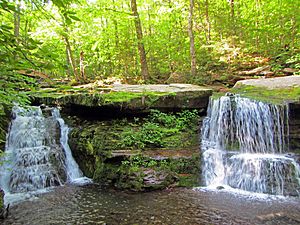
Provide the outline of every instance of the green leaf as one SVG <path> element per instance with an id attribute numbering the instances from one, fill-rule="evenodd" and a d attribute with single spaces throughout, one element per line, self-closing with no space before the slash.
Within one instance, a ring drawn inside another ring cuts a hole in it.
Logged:
<path id="1" fill-rule="evenodd" d="M 94 51 L 96 50 L 99 44 L 99 41 L 96 41 L 92 47 L 91 50 Z"/>
<path id="2" fill-rule="evenodd" d="M 69 19 L 70 18 L 76 21 L 81 21 L 79 18 L 73 15 L 69 15 Z"/>
<path id="3" fill-rule="evenodd" d="M 59 8 L 64 8 L 65 6 L 63 1 L 61 0 L 52 0 L 53 4 L 57 6 Z"/>

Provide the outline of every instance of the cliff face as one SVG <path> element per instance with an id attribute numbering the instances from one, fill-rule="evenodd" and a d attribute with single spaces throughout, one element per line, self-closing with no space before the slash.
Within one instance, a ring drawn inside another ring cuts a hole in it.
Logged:
<path id="1" fill-rule="evenodd" d="M 139 191 L 159 189 L 164 188 L 170 185 L 189 186 L 197 185 L 200 172 L 200 155 L 199 151 L 200 123 L 200 117 L 197 110 L 187 110 L 175 113 L 165 113 L 155 110 L 149 114 L 137 117 L 133 116 L 129 117 L 88 119 L 83 117 L 74 116 L 65 116 L 67 122 L 72 128 L 69 137 L 69 143 L 73 153 L 74 157 L 85 174 L 101 184 L 114 186 L 118 188 Z"/>
<path id="2" fill-rule="evenodd" d="M 68 125 L 72 128 L 69 137 L 69 143 L 75 158 L 85 175 L 104 185 L 111 185 L 118 188 L 139 191 L 159 189 L 164 188 L 170 185 L 189 186 L 198 185 L 198 177 L 200 173 L 200 156 L 199 152 L 200 124 L 200 116 L 205 114 L 212 90 L 194 85 L 186 84 L 171 84 L 169 85 L 119 85 L 103 87 L 84 86 L 76 87 L 68 87 L 52 89 L 42 89 L 31 94 L 34 105 L 59 106 Z"/>
<path id="3" fill-rule="evenodd" d="M 289 143 L 289 147 L 291 151 L 296 153 L 300 155 L 300 103 L 292 103 L 290 104 L 289 105 L 289 121 L 288 119 L 289 125 L 289 138 L 288 136 Z"/>

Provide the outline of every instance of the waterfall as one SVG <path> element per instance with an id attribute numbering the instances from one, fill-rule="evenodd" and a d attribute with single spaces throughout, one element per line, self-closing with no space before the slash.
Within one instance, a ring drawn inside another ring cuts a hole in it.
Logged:
<path id="1" fill-rule="evenodd" d="M 62 185 L 67 182 L 73 182 L 82 177 L 82 173 L 72 156 L 71 151 L 68 145 L 68 133 L 69 129 L 65 124 L 59 113 L 58 109 L 49 110 L 44 114 L 51 114 L 45 117 L 40 107 L 33 107 L 23 108 L 18 106 L 14 106 L 12 112 L 12 119 L 7 136 L 5 154 L 4 164 L 1 169 L 0 185 L 6 194 L 19 193 L 23 193 L 40 190 L 45 188 Z"/>
<path id="2" fill-rule="evenodd" d="M 204 164 L 203 167 L 203 178 L 206 185 L 215 187 L 222 186 L 229 186 L 233 188 L 254 192 L 278 195 L 299 195 L 300 185 L 300 166 L 293 157 L 293 155 L 288 153 L 288 107 L 284 105 L 274 105 L 252 100 L 235 95 L 227 95 L 216 99 L 210 99 L 208 111 L 208 115 L 203 122 L 201 147 Z"/>
<path id="3" fill-rule="evenodd" d="M 68 181 L 72 182 L 79 178 L 81 178 L 83 175 L 79 168 L 78 164 L 76 162 L 72 156 L 72 153 L 70 148 L 68 144 L 68 138 L 69 128 L 61 117 L 58 109 L 54 108 L 52 112 L 53 117 L 57 120 L 60 126 L 61 133 L 60 142 L 65 152 L 66 158 L 65 162 Z"/>

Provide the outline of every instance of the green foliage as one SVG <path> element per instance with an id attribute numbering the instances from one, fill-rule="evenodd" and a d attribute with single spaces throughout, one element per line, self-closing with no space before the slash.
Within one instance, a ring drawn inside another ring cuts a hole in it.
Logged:
<path id="1" fill-rule="evenodd" d="M 213 81 L 218 70 L 230 74 L 233 64 L 243 60 L 246 54 L 254 53 L 270 57 L 281 55 L 283 49 L 288 48 L 293 52 L 299 51 L 299 27 L 300 15 L 293 1 L 289 0 L 275 1 L 245 1 L 235 2 L 233 16 L 229 3 L 223 0 L 195 1 L 194 30 L 198 74 L 192 78 L 189 73 L 190 69 L 189 43 L 186 28 L 188 24 L 188 1 L 179 0 L 174 2 L 160 0 L 156 1 L 142 0 L 137 2 L 140 17 L 143 29 L 143 41 L 147 54 L 147 59 L 151 80 L 146 82 L 164 82 L 175 73 L 185 77 L 189 83 L 205 84 Z M 68 77 L 80 69 L 80 52 L 84 53 L 83 64 L 88 80 L 103 79 L 110 77 L 119 77 L 123 82 L 132 83 L 140 83 L 140 69 L 135 26 L 128 1 L 102 0 L 88 1 L 78 0 L 24 1 L 21 8 L 14 1 L 0 0 L 0 34 L 1 52 L 5 49 L 15 55 L 16 52 L 23 57 L 12 57 L 4 64 L 11 65 L 17 62 L 24 69 L 36 69 L 48 75 L 52 78 L 61 78 Z M 289 67 L 292 63 L 294 68 L 299 68 L 299 52 L 287 57 L 281 56 Z M 20 17 L 20 33 L 16 39 L 13 34 L 15 26 L 13 13 Z M 74 65 L 70 66 L 70 57 L 66 55 L 67 40 L 74 59 Z M 223 75 L 222 82 L 231 78 Z M 280 63 L 278 69 L 285 66 Z"/>
<path id="2" fill-rule="evenodd" d="M 10 18 L 13 18 L 14 13 L 16 17 L 20 13 L 15 3 L 12 3 L 8 1 L 0 0 L 0 17 L 1 21 L 0 28 L 0 100 L 0 144 L 2 148 L 5 139 L 5 135 L 8 124 L 5 117 L 8 112 L 14 103 L 23 104 L 28 104 L 29 102 L 28 98 L 25 92 L 35 86 L 35 81 L 31 78 L 22 75 L 17 71 L 22 70 L 26 70 L 29 68 L 36 68 L 35 57 L 32 53 L 37 49 L 39 44 L 30 37 L 20 36 L 16 36 L 12 21 Z"/>
<path id="3" fill-rule="evenodd" d="M 121 143 L 118 145 L 122 148 L 133 148 L 137 149 L 154 148 L 169 147 L 173 144 L 178 146 L 182 146 L 180 135 L 184 132 L 190 132 L 197 133 L 196 129 L 199 121 L 199 117 L 196 110 L 192 111 L 188 111 L 188 110 L 174 114 L 169 114 L 161 112 L 157 110 L 152 110 L 149 116 L 143 124 L 138 127 L 134 126 L 125 130 L 121 134 Z M 172 139 L 173 136 L 176 139 Z"/>
<path id="4" fill-rule="evenodd" d="M 298 53 L 300 52 L 296 53 L 291 56 L 286 60 L 286 64 L 287 64 L 297 69 L 299 69 L 298 74 L 299 76 L 300 74 L 300 53 Z"/>

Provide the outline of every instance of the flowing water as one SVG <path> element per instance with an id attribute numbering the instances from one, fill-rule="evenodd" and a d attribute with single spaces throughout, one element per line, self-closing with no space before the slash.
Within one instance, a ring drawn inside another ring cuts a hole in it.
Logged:
<path id="1" fill-rule="evenodd" d="M 234 188 L 252 192 L 263 193 L 278 195 L 293 195 L 298 196 L 300 189 L 300 166 L 296 161 L 294 155 L 288 153 L 288 107 L 286 106 L 268 104 L 233 95 L 228 95 L 215 99 L 211 99 L 208 111 L 208 115 L 204 122 L 202 130 L 203 174 L 204 183 L 208 186 L 223 188 L 227 186 Z"/>
<path id="2" fill-rule="evenodd" d="M 67 143 L 68 139 L 68 128 L 64 123 L 57 109 L 48 110 L 49 116 L 44 116 L 40 107 L 34 107 L 24 108 L 15 106 L 12 111 L 12 120 L 9 129 L 9 133 L 7 137 L 6 148 L 5 152 L 6 154 L 4 166 L 1 169 L 2 173 L 0 179 L 1 188 L 5 191 L 6 198 L 18 199 L 28 195 L 28 192 L 40 191 L 46 188 L 63 185 L 64 183 L 76 181 L 82 177 L 82 173 L 73 158 L 69 147 Z M 12 201 L 7 199 L 6 202 Z"/>
<path id="3" fill-rule="evenodd" d="M 9 217 L 2 223 L 5 225 L 35 225 L 88 224 L 92 225 L 97 224 L 117 225 L 122 224 L 131 224 L 148 225 L 152 224 L 163 225 L 188 225 L 221 224 L 228 225 L 232 224 L 239 225 L 295 225 L 300 224 L 300 202 L 299 198 L 279 198 L 261 199 L 249 198 L 249 195 L 245 196 L 238 196 L 221 190 L 215 192 L 209 191 L 186 189 L 174 189 L 144 193 L 129 193 L 112 190 L 103 190 L 98 185 L 78 186 L 68 186 L 57 187 L 51 192 L 39 196 L 35 199 L 23 202 L 11 207 Z"/>
<path id="4" fill-rule="evenodd" d="M 6 149 L 8 163 L 0 171 L 5 171 L 0 180 L 6 195 L 26 196 L 27 200 L 12 203 L 8 218 L 0 222 L 4 225 L 92 224 L 161 224 L 165 225 L 182 224 L 192 225 L 197 224 L 229 224 L 248 225 L 252 224 L 289 225 L 300 224 L 300 198 L 281 195 L 297 195 L 299 188 L 299 166 L 290 154 L 286 154 L 288 143 L 285 138 L 289 129 L 286 125 L 287 111 L 284 107 L 267 105 L 236 97 L 227 96 L 210 103 L 208 116 L 204 122 L 202 145 L 204 164 L 204 179 L 207 185 L 218 187 L 217 189 L 205 188 L 185 189 L 181 188 L 145 193 L 131 193 L 102 188 L 95 184 L 76 185 L 82 178 L 82 174 L 77 164 L 73 158 L 68 143 L 68 128 L 61 117 L 58 110 L 54 109 L 45 116 L 39 107 L 24 109 L 17 107 L 13 108 L 13 119 L 10 126 Z M 236 189 L 269 194 L 254 195 L 247 192 L 229 192 L 224 186 L 232 187 Z M 6 203 L 11 202 L 7 197 Z"/>

